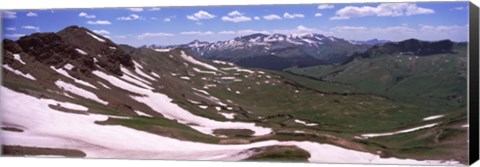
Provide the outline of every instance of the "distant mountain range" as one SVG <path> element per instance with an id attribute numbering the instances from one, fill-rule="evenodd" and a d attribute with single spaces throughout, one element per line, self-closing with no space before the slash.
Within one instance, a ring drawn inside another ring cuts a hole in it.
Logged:
<path id="1" fill-rule="evenodd" d="M 311 34 L 290 34 L 292 35 L 276 34 L 269 35 L 265 34 L 258 33 L 239 37 L 227 41 L 209 42 L 204 42 L 196 40 L 187 44 L 166 46 L 148 46 L 151 48 L 184 48 L 189 50 L 194 54 L 203 58 L 229 61 L 245 67 L 256 67 L 268 69 L 279 70 L 294 66 L 300 66 L 298 67 L 326 64 L 340 63 L 348 59 L 353 53 L 365 51 L 371 47 L 371 43 L 381 43 L 386 41 L 381 40 L 369 41 L 350 41 L 334 37 L 329 37 L 319 34 L 309 33 Z"/>

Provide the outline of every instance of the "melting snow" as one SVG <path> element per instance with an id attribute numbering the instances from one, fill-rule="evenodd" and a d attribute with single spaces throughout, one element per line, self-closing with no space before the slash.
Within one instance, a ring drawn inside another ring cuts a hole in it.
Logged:
<path id="1" fill-rule="evenodd" d="M 74 82 L 81 84 L 85 86 L 92 87 L 90 88 L 98 89 L 98 88 L 91 84 L 82 80 L 77 79 L 68 74 L 68 72 L 61 68 L 57 69 L 56 69 L 52 66 L 51 65 L 51 69 L 55 70 L 55 71 L 64 76 L 73 80 L 74 80 Z"/>
<path id="2" fill-rule="evenodd" d="M 20 54 L 13 54 L 15 60 L 16 60 L 25 65 L 26 63 L 21 59 Z"/>
<path id="3" fill-rule="evenodd" d="M 64 64 L 64 68 L 68 70 L 71 70 L 75 67 L 69 63 L 65 65 Z"/>
<path id="4" fill-rule="evenodd" d="M 140 75 L 153 81 L 157 80 L 156 79 L 145 73 L 141 70 L 140 69 L 140 68 L 144 69 L 143 68 L 140 64 L 135 61 L 133 61 L 135 65 L 135 71 L 137 74 L 141 74 Z"/>
<path id="5" fill-rule="evenodd" d="M 173 49 L 169 48 L 165 48 L 167 49 L 154 49 L 155 51 L 160 52 L 169 52 Z"/>
<path id="6" fill-rule="evenodd" d="M 191 79 L 187 76 L 182 76 L 180 78 L 185 80 L 189 80 Z"/>
<path id="7" fill-rule="evenodd" d="M 100 71 L 94 71 L 93 73 L 98 76 L 110 82 L 114 85 L 122 88 L 145 96 L 131 96 L 132 98 L 149 106 L 154 110 L 162 114 L 168 119 L 177 120 L 182 123 L 187 124 L 192 124 L 191 127 L 203 133 L 209 134 L 213 135 L 213 129 L 250 129 L 255 132 L 255 135 L 264 135 L 270 133 L 272 129 L 268 128 L 259 127 L 252 123 L 230 122 L 220 122 L 216 121 L 206 118 L 195 115 L 186 110 L 171 102 L 172 100 L 167 96 L 163 94 L 154 92 L 150 90 L 144 89 L 125 82 L 113 76 L 104 73 Z"/>
<path id="8" fill-rule="evenodd" d="M 199 73 L 210 74 L 216 75 L 216 72 L 212 71 L 204 71 L 194 67 L 193 70 Z"/>
<path id="9" fill-rule="evenodd" d="M 29 74 L 30 73 L 25 74 L 22 72 L 18 70 L 16 70 L 12 68 L 7 64 L 4 64 L 3 67 L 11 72 L 15 73 L 16 75 L 20 75 L 31 80 L 36 80 L 36 78 Z"/>
<path id="10" fill-rule="evenodd" d="M 82 97 L 93 100 L 101 104 L 106 105 L 109 103 L 99 98 L 93 93 L 83 89 L 79 88 L 74 85 L 67 83 L 61 80 L 57 80 L 55 83 L 59 88 L 64 89 L 64 90 Z"/>
<path id="11" fill-rule="evenodd" d="M 218 112 L 226 118 L 229 119 L 234 119 L 235 114 L 233 113 L 228 113 Z"/>
<path id="12" fill-rule="evenodd" d="M 151 72 L 150 74 L 154 76 L 154 77 L 161 78 L 157 73 Z"/>
<path id="13" fill-rule="evenodd" d="M 422 126 L 409 129 L 399 131 L 395 132 L 384 133 L 372 134 L 365 134 L 362 135 L 360 136 L 368 138 L 371 137 L 388 136 L 397 134 L 406 133 L 412 132 L 417 130 L 433 127 L 435 126 L 439 123 L 432 123 L 434 124 L 429 124 Z"/>
<path id="14" fill-rule="evenodd" d="M 308 126 L 316 126 L 319 124 L 313 123 L 308 123 L 304 121 L 295 119 L 294 122 Z"/>
<path id="15" fill-rule="evenodd" d="M 207 109 L 209 107 L 205 105 L 199 105 L 198 107 L 202 109 Z"/>
<path id="16" fill-rule="evenodd" d="M 424 121 L 432 120 L 437 119 L 445 116 L 443 115 L 433 115 L 435 116 L 431 116 L 423 118 Z"/>
<path id="17" fill-rule="evenodd" d="M 80 49 L 76 48 L 75 50 L 79 53 L 83 55 L 87 55 L 89 54 L 84 51 Z"/>
<path id="18" fill-rule="evenodd" d="M 222 108 L 217 106 L 214 108 L 218 111 L 222 110 L 220 109 Z"/>
<path id="19" fill-rule="evenodd" d="M 209 64 L 201 62 L 197 60 L 190 56 L 186 55 L 184 51 L 181 51 L 181 55 L 180 56 L 184 59 L 193 64 L 194 64 L 205 67 L 205 68 L 210 69 L 216 71 L 217 71 L 219 70 L 215 67 Z"/>
<path id="20" fill-rule="evenodd" d="M 208 95 L 210 95 L 207 91 L 199 89 L 193 88 L 192 89 L 194 90 L 201 93 Z"/>
<path id="21" fill-rule="evenodd" d="M 112 89 L 103 83 L 99 81 L 98 83 L 104 87 L 108 89 Z"/>
<path id="22" fill-rule="evenodd" d="M 134 110 L 135 113 L 140 116 L 150 117 L 154 117 L 150 115 L 140 111 L 136 110 Z"/>
<path id="23" fill-rule="evenodd" d="M 122 126 L 99 125 L 94 122 L 107 120 L 108 116 L 95 114 L 85 115 L 60 112 L 47 106 L 56 102 L 52 100 L 39 99 L 16 92 L 1 86 L 1 99 L 8 99 L 9 103 L 1 103 L 1 119 L 6 124 L 17 124 L 29 130 L 21 133 L 2 131 L 1 140 L 3 145 L 16 145 L 36 147 L 62 148 L 82 150 L 89 157 L 99 158 L 162 159 L 195 160 L 243 160 L 251 155 L 244 152 L 250 148 L 280 145 L 295 145 L 307 151 L 311 154 L 309 161 L 327 163 L 331 162 L 338 163 L 346 162 L 355 163 L 405 164 L 460 164 L 454 161 L 419 161 L 410 159 L 382 158 L 378 155 L 358 151 L 350 150 L 336 146 L 305 141 L 290 141 L 282 142 L 273 140 L 244 144 L 230 145 L 208 144 L 185 141 L 164 137 Z M 26 101 L 31 105 L 23 105 Z"/>
<path id="24" fill-rule="evenodd" d="M 100 37 L 97 36 L 89 32 L 86 32 L 86 33 L 95 39 L 101 42 L 105 42 L 105 40 L 100 38 Z"/>

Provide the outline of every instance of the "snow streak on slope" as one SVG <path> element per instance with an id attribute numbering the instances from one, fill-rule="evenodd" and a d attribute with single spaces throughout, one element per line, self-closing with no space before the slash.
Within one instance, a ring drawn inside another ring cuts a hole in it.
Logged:
<path id="1" fill-rule="evenodd" d="M 11 72 L 17 74 L 15 75 L 20 75 L 31 80 L 35 80 L 37 79 L 30 74 L 29 73 L 25 74 L 22 72 L 18 70 L 16 70 L 12 68 L 7 64 L 4 64 L 3 67 Z"/>
<path id="2" fill-rule="evenodd" d="M 181 51 L 181 55 L 180 56 L 187 61 L 193 64 L 199 65 L 205 67 L 205 68 L 217 71 L 219 70 L 215 67 L 209 64 L 201 62 L 197 60 L 190 56 L 186 55 L 187 54 L 183 51 Z"/>
<path id="3" fill-rule="evenodd" d="M 65 82 L 61 80 L 59 80 L 55 82 L 55 86 L 56 85 L 60 88 L 77 95 L 85 98 L 93 100 L 101 104 L 106 105 L 109 103 L 99 98 L 98 97 L 98 96 L 93 93 L 88 91 L 81 88 L 76 87 L 76 86 Z"/>
<path id="4" fill-rule="evenodd" d="M 198 160 L 239 160 L 247 158 L 251 154 L 245 154 L 246 150 L 252 148 L 277 145 L 294 145 L 306 150 L 311 154 L 310 162 L 333 162 L 340 163 L 344 162 L 357 163 L 409 164 L 444 164 L 457 162 L 426 161 L 406 160 L 391 158 L 382 159 L 377 155 L 341 148 L 336 146 L 311 142 L 290 142 L 268 141 L 258 142 L 249 144 L 235 145 L 206 144 L 194 142 L 182 141 L 136 130 L 120 126 L 99 125 L 93 122 L 106 120 L 108 116 L 95 114 L 86 115 L 61 112 L 50 108 L 49 105 L 55 105 L 61 103 L 54 100 L 40 99 L 16 92 L 1 86 L 1 99 L 9 99 L 8 103 L 1 103 L 1 117 L 3 123 L 8 124 L 19 125 L 25 132 L 2 131 L 1 141 L 3 145 L 16 145 L 38 147 L 76 149 L 86 153 L 87 157 L 104 158 L 169 159 Z M 24 105 L 27 101 L 30 105 Z M 75 105 L 80 109 L 80 105 Z"/>
<path id="5" fill-rule="evenodd" d="M 118 87 L 145 96 L 130 96 L 135 100 L 136 100 L 145 104 L 154 110 L 160 113 L 169 119 L 176 120 L 182 123 L 187 124 L 193 128 L 203 133 L 209 134 L 213 135 L 213 130 L 218 129 L 249 129 L 255 132 L 255 135 L 264 135 L 270 133 L 272 129 L 268 128 L 259 127 L 252 123 L 228 122 L 220 122 L 209 119 L 195 115 L 186 110 L 171 102 L 172 100 L 167 96 L 163 94 L 154 92 L 140 87 L 135 86 L 121 80 L 116 77 L 106 74 L 100 71 L 94 71 L 93 73 L 101 78 L 105 79 L 113 85 Z"/>

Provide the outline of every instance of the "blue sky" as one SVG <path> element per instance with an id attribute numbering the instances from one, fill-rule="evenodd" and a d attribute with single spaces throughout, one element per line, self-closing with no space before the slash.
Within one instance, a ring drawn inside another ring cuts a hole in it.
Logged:
<path id="1" fill-rule="evenodd" d="M 2 11 L 2 18 L 3 22 L 2 29 L 4 38 L 16 39 L 21 36 L 37 32 L 56 32 L 70 25 L 76 25 L 88 28 L 102 35 L 106 36 L 115 42 L 137 46 L 154 44 L 165 45 L 187 43 L 197 39 L 203 41 L 229 40 L 235 37 L 259 32 L 268 34 L 279 33 L 287 34 L 300 33 L 317 33 L 352 40 L 366 40 L 374 38 L 396 41 L 412 38 L 416 38 L 424 40 L 433 40 L 450 39 L 456 41 L 468 41 L 468 2 L 423 2 L 421 3 L 368 3 L 344 4 L 274 5 L 240 6 L 174 7 L 146 8 L 106 8 L 84 9 L 26 10 Z"/>

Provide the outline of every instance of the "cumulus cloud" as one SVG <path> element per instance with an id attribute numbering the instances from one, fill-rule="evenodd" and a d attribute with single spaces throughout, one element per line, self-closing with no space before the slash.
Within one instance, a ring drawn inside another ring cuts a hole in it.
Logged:
<path id="1" fill-rule="evenodd" d="M 28 17 L 37 17 L 38 15 L 38 14 L 33 12 L 29 12 L 25 15 Z"/>
<path id="2" fill-rule="evenodd" d="M 218 34 L 223 35 L 231 35 L 236 34 L 235 31 L 221 31 L 219 32 L 218 33 Z"/>
<path id="3" fill-rule="evenodd" d="M 155 7 L 156 8 L 151 8 L 147 10 L 149 11 L 157 11 L 161 10 L 161 8 Z"/>
<path id="4" fill-rule="evenodd" d="M 141 12 L 145 9 L 141 8 L 129 8 L 127 9 L 133 12 Z"/>
<path id="5" fill-rule="evenodd" d="M 222 21 L 234 22 L 234 23 L 250 21 L 253 20 L 249 17 L 245 16 L 241 13 L 238 11 L 236 10 L 231 12 L 227 15 L 229 16 L 224 16 L 220 19 L 222 19 Z"/>
<path id="6" fill-rule="evenodd" d="M 187 15 L 186 18 L 190 20 L 199 21 L 197 20 L 212 19 L 216 17 L 216 16 L 205 11 L 201 10 L 197 12 L 192 15 Z"/>
<path id="7" fill-rule="evenodd" d="M 366 40 L 375 38 L 379 38 L 395 41 L 399 41 L 411 38 L 414 38 L 422 40 L 431 40 L 429 41 L 448 39 L 456 41 L 464 41 L 468 39 L 468 25 L 461 26 L 455 25 L 442 25 L 438 26 L 426 25 L 420 25 L 417 27 L 411 27 L 404 25 L 399 26 L 377 27 L 351 26 L 339 26 L 331 28 L 329 33 L 341 38 L 359 40 Z"/>
<path id="8" fill-rule="evenodd" d="M 15 15 L 18 13 L 11 11 L 2 11 L 2 18 L 9 19 L 14 19 L 18 16 Z"/>
<path id="9" fill-rule="evenodd" d="M 80 12 L 78 16 L 80 17 L 91 18 L 96 18 L 96 16 L 94 15 L 90 15 L 84 12 L 81 12 L 81 14 Z"/>
<path id="10" fill-rule="evenodd" d="M 266 20 L 279 20 L 283 19 L 279 16 L 274 14 L 270 14 L 272 15 L 267 15 L 262 17 Z"/>
<path id="11" fill-rule="evenodd" d="M 109 25 L 112 23 L 110 21 L 104 20 L 99 20 L 95 21 L 88 21 L 85 23 L 92 25 Z"/>
<path id="12" fill-rule="evenodd" d="M 143 39 L 151 37 L 169 37 L 174 36 L 174 34 L 162 32 L 157 32 L 153 33 L 147 32 L 145 33 L 144 33 L 140 35 L 137 36 L 138 39 Z"/>
<path id="13" fill-rule="evenodd" d="M 321 9 L 330 9 L 334 8 L 334 5 L 325 4 L 321 4 L 316 8 Z"/>
<path id="14" fill-rule="evenodd" d="M 105 30 L 94 30 L 92 31 L 98 34 L 105 34 L 106 35 L 111 34 L 109 31 Z"/>
<path id="15" fill-rule="evenodd" d="M 23 26 L 20 28 L 27 30 L 33 30 L 37 32 L 41 31 L 40 30 L 40 28 L 36 26 L 26 25 L 24 26 Z"/>
<path id="16" fill-rule="evenodd" d="M 317 17 L 321 17 L 322 15 L 322 13 L 315 13 L 315 15 L 313 16 Z"/>
<path id="17" fill-rule="evenodd" d="M 210 31 L 203 32 L 197 31 L 190 31 L 186 32 L 181 32 L 178 34 L 183 35 L 202 35 L 200 36 L 207 35 L 213 35 L 214 33 Z"/>
<path id="18" fill-rule="evenodd" d="M 117 20 L 121 20 L 125 21 L 134 20 L 143 19 L 142 17 L 136 14 L 130 14 L 132 15 L 119 17 L 118 16 Z"/>
<path id="19" fill-rule="evenodd" d="M 349 19 L 353 17 L 377 16 L 384 16 L 382 17 L 389 16 L 393 17 L 400 16 L 404 16 L 404 15 L 408 16 L 422 14 L 432 14 L 436 12 L 432 9 L 425 8 L 419 7 L 413 3 L 383 3 L 376 6 L 363 6 L 359 7 L 355 6 L 348 6 L 343 8 L 336 11 L 336 15 L 330 18 L 332 20 L 336 20 Z"/>
<path id="20" fill-rule="evenodd" d="M 256 16 L 252 19 L 256 20 L 260 20 L 260 17 Z"/>
<path id="21" fill-rule="evenodd" d="M 4 34 L 5 37 L 12 38 L 17 38 L 27 35 L 25 34 Z"/>
<path id="22" fill-rule="evenodd" d="M 6 27 L 5 29 L 8 31 L 15 31 L 17 29 L 14 27 Z"/>
<path id="23" fill-rule="evenodd" d="M 289 19 L 302 18 L 306 17 L 302 14 L 299 14 L 295 13 L 291 14 L 287 12 L 285 12 L 283 16 L 284 18 Z"/>

